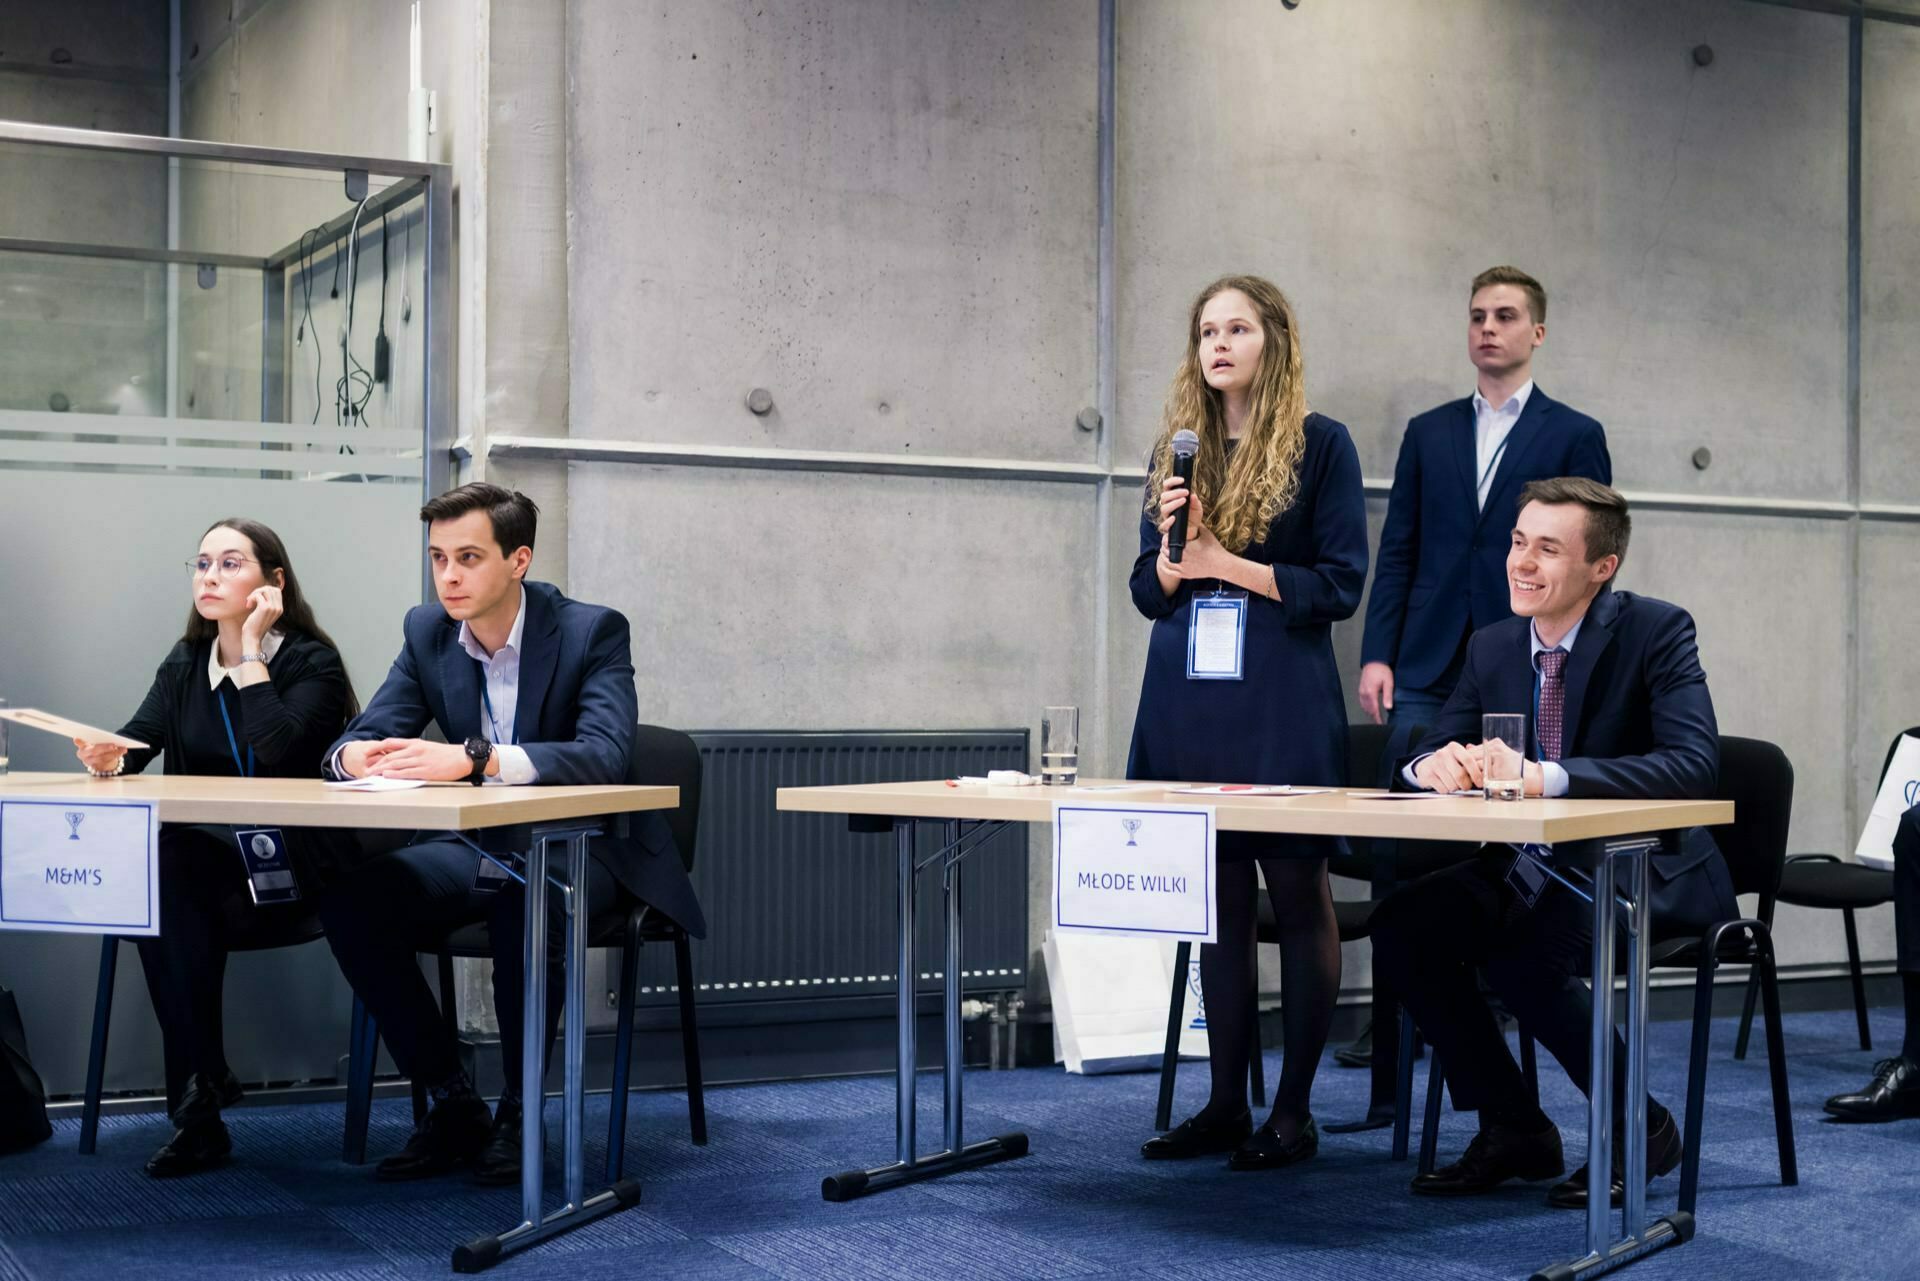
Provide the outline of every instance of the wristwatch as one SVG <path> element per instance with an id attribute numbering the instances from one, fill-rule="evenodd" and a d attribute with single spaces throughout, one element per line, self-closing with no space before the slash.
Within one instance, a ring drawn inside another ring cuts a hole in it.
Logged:
<path id="1" fill-rule="evenodd" d="M 250 662 L 258 662 L 264 665 L 267 663 L 267 655 L 263 652 L 257 653 L 242 653 L 239 657 L 239 664 L 243 665 Z"/>
<path id="2" fill-rule="evenodd" d="M 465 753 L 473 763 L 473 769 L 466 780 L 477 787 L 485 781 L 487 764 L 493 754 L 494 746 L 487 738 L 477 736 L 466 738 L 464 745 Z"/>

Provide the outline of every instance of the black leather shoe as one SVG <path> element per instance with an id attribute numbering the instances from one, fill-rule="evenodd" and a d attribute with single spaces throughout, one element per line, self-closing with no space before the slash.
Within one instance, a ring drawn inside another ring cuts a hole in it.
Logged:
<path id="1" fill-rule="evenodd" d="M 1202 1124 L 1198 1116 L 1188 1119 L 1165 1134 L 1146 1141 L 1140 1150 L 1144 1158 L 1158 1160 L 1177 1160 L 1234 1151 L 1252 1130 L 1250 1113 L 1244 1111 L 1229 1121 L 1213 1125 Z"/>
<path id="2" fill-rule="evenodd" d="M 1860 1122 L 1878 1122 L 1920 1116 L 1920 1064 L 1902 1054 L 1876 1063 L 1872 1080 L 1862 1091 L 1834 1096 L 1825 1102 L 1825 1111 L 1843 1121 Z"/>
<path id="3" fill-rule="evenodd" d="M 1646 1162 L 1648 1180 L 1667 1174 L 1679 1165 L 1683 1154 L 1682 1137 L 1672 1113 L 1663 1109 L 1657 1118 L 1650 1119 Z M 1547 1204 L 1555 1208 L 1585 1210 L 1589 1203 L 1587 1180 L 1588 1167 L 1584 1162 L 1570 1177 L 1548 1189 Z M 1611 1161 L 1610 1204 L 1616 1208 L 1624 1205 L 1624 1152 L 1617 1138 L 1613 1144 Z"/>
<path id="4" fill-rule="evenodd" d="M 1550 1124 L 1538 1133 L 1527 1133 L 1488 1123 L 1474 1138 L 1459 1161 L 1415 1177 L 1410 1184 L 1414 1194 L 1436 1196 L 1466 1196 L 1488 1193 L 1510 1179 L 1537 1181 L 1560 1176 L 1565 1168 L 1559 1131 Z"/>
<path id="5" fill-rule="evenodd" d="M 244 1091 L 235 1074 L 229 1069 L 219 1084 L 220 1101 L 222 1108 L 230 1108 L 240 1103 L 244 1097 Z"/>
<path id="6" fill-rule="evenodd" d="M 173 1138 L 150 1158 L 145 1167 L 150 1176 L 160 1178 L 184 1176 L 224 1165 L 230 1159 L 232 1148 L 229 1132 L 220 1117 L 225 1082 L 217 1084 L 204 1075 L 196 1074 L 189 1078 L 171 1118 L 176 1128 Z"/>
<path id="7" fill-rule="evenodd" d="M 150 1176 L 157 1178 L 181 1177 L 224 1166 L 230 1161 L 232 1150 L 230 1135 L 224 1122 L 216 1115 L 209 1120 L 203 1120 L 177 1130 L 171 1140 L 161 1148 L 146 1162 L 145 1169 Z"/>
<path id="8" fill-rule="evenodd" d="M 474 1180 L 479 1184 L 494 1186 L 517 1185 L 521 1177 L 522 1127 L 523 1114 L 519 1103 L 503 1099 L 497 1108 L 489 1138 L 475 1165 Z"/>
<path id="9" fill-rule="evenodd" d="M 488 1144 L 490 1115 L 484 1100 L 472 1095 L 450 1098 L 438 1104 L 418 1123 L 401 1151 L 377 1163 L 375 1177 L 381 1181 L 405 1181 L 433 1177 L 473 1163 Z"/>
<path id="10" fill-rule="evenodd" d="M 1306 1161 L 1317 1153 L 1319 1136 L 1313 1118 L 1309 1116 L 1301 1132 L 1293 1140 L 1284 1140 L 1268 1125 L 1263 1125 L 1233 1151 L 1229 1157 L 1228 1168 L 1235 1171 L 1247 1171 L 1279 1169 Z"/>
<path id="11" fill-rule="evenodd" d="M 1371 1104 L 1362 1120 L 1331 1123 L 1323 1129 L 1328 1133 L 1341 1134 L 1368 1131 L 1387 1128 L 1394 1124 L 1397 1112 L 1396 1105 L 1391 1101 Z"/>
<path id="12" fill-rule="evenodd" d="M 1364 1068 L 1370 1066 L 1373 1052 L 1372 1024 L 1370 1020 L 1363 1028 L 1355 1040 L 1348 1045 L 1334 1051 L 1333 1058 L 1339 1066 L 1352 1068 Z"/>

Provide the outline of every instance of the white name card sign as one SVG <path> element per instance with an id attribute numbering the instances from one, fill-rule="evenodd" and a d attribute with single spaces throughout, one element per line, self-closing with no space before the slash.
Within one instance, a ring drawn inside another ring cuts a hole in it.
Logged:
<path id="1" fill-rule="evenodd" d="M 157 822 L 151 803 L 37 797 L 30 799 L 0 798 L 0 929 L 40 932 L 158 936 Z"/>
<path id="2" fill-rule="evenodd" d="M 1062 801 L 1054 806 L 1054 867 L 1053 926 L 1058 931 L 1147 936 L 1213 943 L 1217 928 L 1215 865 L 1215 811 L 1209 806 L 1151 807 Z"/>

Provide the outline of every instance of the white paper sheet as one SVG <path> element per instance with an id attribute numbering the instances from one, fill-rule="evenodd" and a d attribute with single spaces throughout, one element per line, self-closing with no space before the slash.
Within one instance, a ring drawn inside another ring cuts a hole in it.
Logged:
<path id="1" fill-rule="evenodd" d="M 143 742 L 33 708 L 0 708 L 0 718 L 27 727 L 70 739 L 77 738 L 89 744 L 112 744 L 131 749 L 143 749 L 150 746 Z"/>

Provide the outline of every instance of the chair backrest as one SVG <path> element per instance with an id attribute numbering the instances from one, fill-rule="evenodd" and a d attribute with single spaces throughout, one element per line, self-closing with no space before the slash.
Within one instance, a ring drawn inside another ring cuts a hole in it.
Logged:
<path id="1" fill-rule="evenodd" d="M 1736 821 L 1710 829 L 1729 868 L 1735 894 L 1760 894 L 1763 914 L 1770 909 L 1779 888 L 1786 855 L 1795 775 L 1789 759 L 1777 745 L 1763 740 L 1724 735 L 1719 738 L 1719 781 L 1715 798 L 1735 803 Z"/>
<path id="2" fill-rule="evenodd" d="M 1383 784 L 1382 774 L 1388 763 L 1382 761 L 1392 731 L 1390 726 L 1361 723 L 1348 725 L 1348 746 L 1344 786 L 1359 788 L 1378 788 Z"/>
<path id="3" fill-rule="evenodd" d="M 691 872 L 694 865 L 700 808 L 703 765 L 698 747 L 689 735 L 681 731 L 659 726 L 638 724 L 635 731 L 628 781 L 632 785 L 674 786 L 679 788 L 680 804 L 664 816 L 687 870 Z"/>

